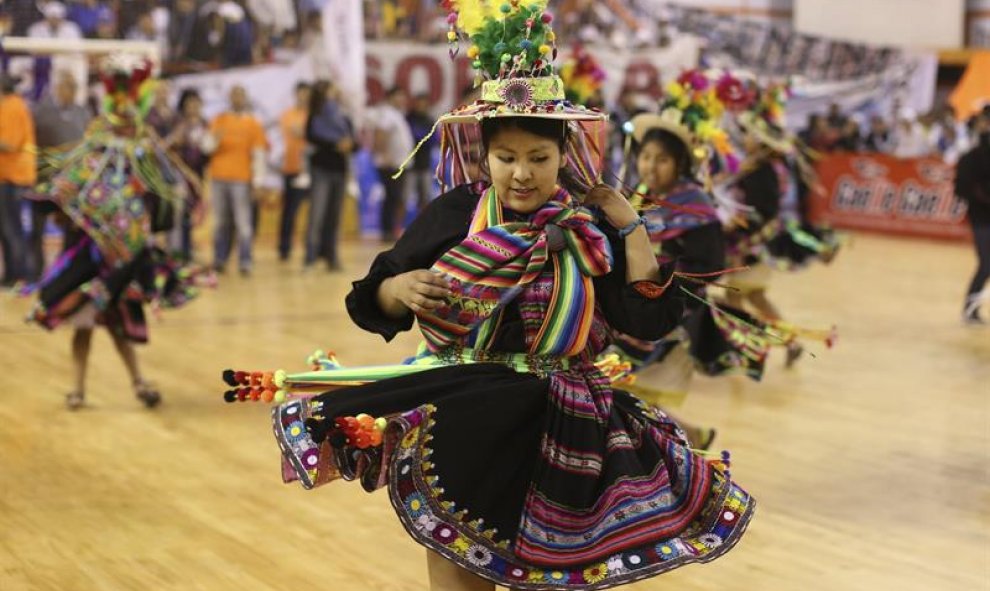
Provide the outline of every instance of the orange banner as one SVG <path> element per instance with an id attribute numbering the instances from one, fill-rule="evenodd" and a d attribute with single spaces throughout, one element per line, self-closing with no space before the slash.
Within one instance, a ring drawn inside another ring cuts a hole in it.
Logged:
<path id="1" fill-rule="evenodd" d="M 965 221 L 966 205 L 955 197 L 953 187 L 954 167 L 936 158 L 901 159 L 881 154 L 835 154 L 826 156 L 816 164 L 820 186 L 812 198 L 811 215 L 816 222 L 827 223 L 837 228 L 867 230 L 887 233 L 949 239 L 969 239 L 970 232 Z"/>

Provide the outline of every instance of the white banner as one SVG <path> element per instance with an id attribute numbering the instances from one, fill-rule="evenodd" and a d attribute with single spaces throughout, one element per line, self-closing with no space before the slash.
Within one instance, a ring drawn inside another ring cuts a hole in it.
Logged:
<path id="1" fill-rule="evenodd" d="M 362 113 L 366 103 L 365 84 L 365 54 L 366 50 L 364 36 L 363 3 L 355 0 L 329 0 L 322 12 L 323 38 L 329 72 L 316 72 L 316 77 L 326 77 L 342 90 L 342 101 L 351 112 L 358 116 Z"/>
<path id="2" fill-rule="evenodd" d="M 400 42 L 373 42 L 366 45 L 367 56 L 362 60 L 341 42 L 338 46 L 340 63 L 351 66 L 339 68 L 340 77 L 333 80 L 344 89 L 345 108 L 359 126 L 364 103 L 374 104 L 393 86 L 401 87 L 411 95 L 428 93 L 437 115 L 457 105 L 463 90 L 473 85 L 473 71 L 467 58 L 462 54 L 451 60 L 446 46 Z M 269 160 L 275 170 L 282 154 L 282 143 L 278 128 L 278 116 L 292 105 L 295 85 L 300 81 L 314 81 L 314 56 L 301 53 L 292 63 L 251 67 L 180 76 L 173 80 L 175 94 L 186 88 L 196 88 L 204 99 L 204 115 L 211 118 L 227 109 L 230 89 L 237 84 L 246 89 L 255 114 L 263 123 L 272 148 Z M 697 66 L 699 43 L 695 36 L 682 36 L 667 48 L 629 52 L 593 47 L 588 48 L 608 74 L 603 90 L 606 102 L 613 103 L 624 89 L 658 98 L 665 83 L 685 69 Z M 324 14 L 333 10 L 350 2 L 330 2 Z M 367 68 L 363 86 L 357 84 L 356 73 L 366 71 L 362 64 Z M 278 177 L 272 175 L 269 185 L 278 186 Z M 566 57 L 566 53 L 558 57 L 558 64 Z M 316 68 L 322 67 L 318 58 Z"/>
<path id="3" fill-rule="evenodd" d="M 803 128 L 811 114 L 825 114 L 832 103 L 838 104 L 843 113 L 854 115 L 861 125 L 865 125 L 870 116 L 877 115 L 889 121 L 895 120 L 898 108 L 908 107 L 918 115 L 928 112 L 934 104 L 938 64 L 936 54 L 929 52 L 920 52 L 916 54 L 904 53 L 884 72 L 853 80 L 820 82 L 799 78 L 795 79 L 792 88 L 794 94 L 787 104 L 787 125 L 792 128 Z"/>

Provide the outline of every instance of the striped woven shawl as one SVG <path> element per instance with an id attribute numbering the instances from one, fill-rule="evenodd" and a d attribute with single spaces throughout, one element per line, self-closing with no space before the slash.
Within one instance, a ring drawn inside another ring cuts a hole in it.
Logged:
<path id="1" fill-rule="evenodd" d="M 593 278 L 608 273 L 611 268 L 612 257 L 607 237 L 593 224 L 594 218 L 589 210 L 575 206 L 572 198 L 563 188 L 557 188 L 551 199 L 530 216 L 527 221 L 504 222 L 501 204 L 492 186 L 480 198 L 467 237 L 438 260 L 431 269 L 447 278 L 452 294 L 436 311 L 419 313 L 419 325 L 431 350 L 436 351 L 451 345 L 488 349 L 493 341 L 504 307 L 544 273 L 552 273 L 554 290 L 542 327 L 529 344 L 529 353 L 565 357 L 576 355 L 584 349 L 592 323 L 594 308 Z"/>

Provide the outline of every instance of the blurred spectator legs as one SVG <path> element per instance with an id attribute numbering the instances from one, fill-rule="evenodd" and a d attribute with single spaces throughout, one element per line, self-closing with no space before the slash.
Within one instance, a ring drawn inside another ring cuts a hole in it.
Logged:
<path id="1" fill-rule="evenodd" d="M 246 183 L 219 181 L 214 180 L 211 186 L 211 197 L 213 204 L 215 221 L 214 230 L 214 267 L 219 271 L 223 271 L 229 258 L 235 231 L 238 244 L 239 267 L 242 273 L 250 272 L 252 259 L 252 223 L 251 214 L 252 202 L 250 185 Z"/>
<path id="2" fill-rule="evenodd" d="M 283 184 L 282 206 L 278 246 L 279 258 L 285 262 L 291 255 L 295 224 L 299 207 L 307 196 L 307 190 L 295 187 L 294 184 L 298 176 L 297 174 L 283 175 L 284 186 Z"/>
<path id="3" fill-rule="evenodd" d="M 0 249 L 2 249 L 4 272 L 2 279 L 2 284 L 11 285 L 17 281 L 26 278 L 25 262 L 27 251 L 26 239 L 21 222 L 21 196 L 22 188 L 15 185 L 5 183 L 0 185 Z"/>

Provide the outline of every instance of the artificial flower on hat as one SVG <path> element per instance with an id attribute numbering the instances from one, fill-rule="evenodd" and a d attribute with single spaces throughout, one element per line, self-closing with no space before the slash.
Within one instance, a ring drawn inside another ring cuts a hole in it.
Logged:
<path id="1" fill-rule="evenodd" d="M 583 46 L 579 44 L 573 48 L 571 55 L 564 62 L 559 72 L 565 87 L 565 96 L 572 102 L 578 104 L 587 104 L 594 99 L 601 89 L 606 78 L 606 72 L 590 52 Z"/>
<path id="2" fill-rule="evenodd" d="M 631 139 L 640 142 L 651 129 L 659 128 L 674 134 L 688 147 L 698 168 L 714 154 L 719 157 L 724 165 L 731 171 L 738 166 L 738 159 L 735 155 L 726 133 L 721 125 L 721 119 L 727 108 L 726 99 L 733 108 L 746 97 L 743 84 L 729 73 L 708 72 L 697 69 L 689 69 L 665 86 L 664 95 L 660 102 L 659 113 L 646 113 L 638 115 L 631 120 Z M 631 144 L 627 144 L 627 153 L 631 151 Z"/>
<path id="3" fill-rule="evenodd" d="M 781 154 L 794 154 L 797 150 L 797 138 L 786 131 L 785 124 L 786 103 L 791 94 L 789 84 L 780 82 L 770 82 L 758 89 L 758 96 L 749 110 L 745 110 L 737 114 L 736 119 L 742 131 L 751 134 L 763 145 Z"/>

